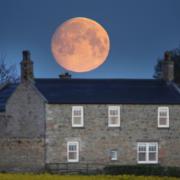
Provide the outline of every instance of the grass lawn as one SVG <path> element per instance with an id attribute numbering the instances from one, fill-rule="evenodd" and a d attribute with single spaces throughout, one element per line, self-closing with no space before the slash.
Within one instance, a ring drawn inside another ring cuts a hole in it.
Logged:
<path id="1" fill-rule="evenodd" d="M 130 176 L 126 175 L 118 176 L 99 175 L 95 176 L 89 176 L 71 175 L 58 175 L 42 174 L 38 175 L 30 174 L 0 174 L 0 180 L 72 180 L 70 179 L 75 180 L 180 180 L 180 178 L 164 177 L 143 176 Z"/>

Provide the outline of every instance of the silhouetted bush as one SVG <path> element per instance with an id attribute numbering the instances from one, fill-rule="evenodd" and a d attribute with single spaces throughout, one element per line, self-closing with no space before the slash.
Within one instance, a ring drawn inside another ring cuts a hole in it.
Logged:
<path id="1" fill-rule="evenodd" d="M 116 175 L 120 175 L 124 174 L 131 175 L 137 175 L 154 176 L 165 176 L 180 177 L 180 167 L 163 167 L 159 165 L 121 165 L 123 166 L 117 165 L 109 165 L 111 166 L 107 166 L 104 168 L 104 172 L 105 174 Z"/>

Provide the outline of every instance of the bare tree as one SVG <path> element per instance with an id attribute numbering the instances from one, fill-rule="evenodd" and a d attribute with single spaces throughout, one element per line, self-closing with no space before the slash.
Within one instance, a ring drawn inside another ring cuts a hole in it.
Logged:
<path id="1" fill-rule="evenodd" d="M 8 66 L 6 63 L 6 56 L 1 54 L 0 57 L 0 84 L 6 83 L 7 82 L 11 83 L 15 83 L 19 82 L 19 77 L 17 73 L 16 65 L 15 64 L 13 65 Z"/>

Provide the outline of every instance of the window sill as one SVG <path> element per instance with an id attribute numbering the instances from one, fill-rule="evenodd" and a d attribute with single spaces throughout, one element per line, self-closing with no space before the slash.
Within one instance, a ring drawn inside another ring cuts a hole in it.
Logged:
<path id="1" fill-rule="evenodd" d="M 85 127 L 84 126 L 80 127 L 82 126 L 72 126 L 73 129 L 85 129 Z"/>
<path id="2" fill-rule="evenodd" d="M 76 163 L 79 163 L 79 161 L 67 161 L 67 163 L 74 163 L 72 164 Z"/>
<path id="3" fill-rule="evenodd" d="M 158 164 L 158 162 L 152 162 L 149 161 L 145 162 L 137 162 L 137 164 L 143 164 L 147 165 Z"/>
<path id="4" fill-rule="evenodd" d="M 121 130 L 121 127 L 119 126 L 108 126 L 107 129 L 110 130 L 117 129 Z"/>
<path id="5" fill-rule="evenodd" d="M 157 127 L 157 129 L 170 129 L 170 127 Z"/>

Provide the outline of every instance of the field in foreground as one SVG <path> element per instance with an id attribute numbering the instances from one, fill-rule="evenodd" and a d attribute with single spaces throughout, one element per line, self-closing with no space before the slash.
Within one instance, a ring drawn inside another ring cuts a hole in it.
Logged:
<path id="1" fill-rule="evenodd" d="M 146 176 L 130 176 L 126 175 L 118 176 L 111 176 L 105 175 L 100 176 L 102 175 L 96 176 L 87 176 L 69 175 L 58 175 L 42 174 L 38 175 L 28 174 L 0 174 L 0 180 L 180 180 L 180 178 L 164 177 Z"/>

